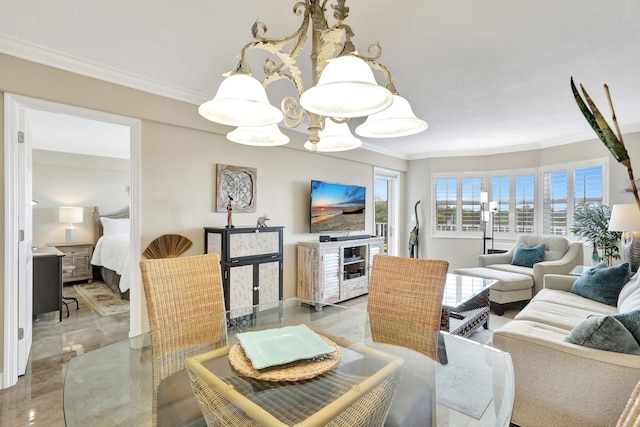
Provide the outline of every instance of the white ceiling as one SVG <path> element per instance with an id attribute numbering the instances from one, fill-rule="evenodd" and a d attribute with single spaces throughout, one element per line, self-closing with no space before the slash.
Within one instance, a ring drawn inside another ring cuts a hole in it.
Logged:
<path id="1" fill-rule="evenodd" d="M 583 84 L 607 118 L 611 116 L 602 84 L 608 83 L 622 132 L 640 131 L 640 3 L 636 0 L 543 0 L 526 2 L 510 0 L 406 0 L 391 2 L 376 0 L 346 0 L 351 14 L 345 22 L 353 28 L 355 45 L 362 53 L 372 43 L 379 42 L 383 50 L 380 61 L 394 74 L 398 91 L 411 102 L 415 113 L 429 123 L 427 131 L 414 136 L 384 140 L 364 139 L 365 147 L 404 158 L 416 158 L 495 153 L 545 147 L 596 137 L 576 107 L 569 85 L 570 75 Z M 194 107 L 214 95 L 224 73 L 235 67 L 240 49 L 251 40 L 251 26 L 256 19 L 265 22 L 272 37 L 284 37 L 296 31 L 299 20 L 292 12 L 294 1 L 236 0 L 47 0 L 0 0 L 0 52 L 39 62 L 193 103 Z M 280 87 L 267 89 L 273 105 L 279 105 Z M 303 71 L 308 77 L 308 48 L 302 53 Z M 260 71 L 263 58 L 252 58 L 253 72 Z"/>

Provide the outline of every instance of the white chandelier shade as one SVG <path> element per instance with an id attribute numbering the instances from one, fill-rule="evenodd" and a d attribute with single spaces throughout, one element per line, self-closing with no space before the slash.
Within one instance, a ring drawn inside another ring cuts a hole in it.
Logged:
<path id="1" fill-rule="evenodd" d="M 227 139 L 233 142 L 246 145 L 268 147 L 288 144 L 289 138 L 280 131 L 279 127 L 275 124 L 264 126 L 239 127 L 227 134 Z"/>
<path id="2" fill-rule="evenodd" d="M 404 98 L 398 95 L 393 95 L 393 104 L 388 108 L 378 113 L 370 115 L 367 120 L 355 129 L 356 134 L 360 136 L 372 138 L 385 138 L 406 136 L 415 134 L 426 130 L 428 126 L 427 122 L 416 117 L 408 101 Z"/>
<path id="3" fill-rule="evenodd" d="M 392 93 L 387 89 L 377 84 L 370 66 L 363 60 L 354 56 L 347 55 L 329 60 L 320 77 L 317 84 L 304 92 L 300 98 L 300 104 L 307 111 L 327 117 L 344 118 L 360 117 L 379 112 L 389 107 L 393 101 Z"/>
<path id="4" fill-rule="evenodd" d="M 221 124 L 240 127 L 245 126 L 263 126 L 277 123 L 283 120 L 283 114 L 281 110 L 271 105 L 268 100 L 265 89 L 257 79 L 247 74 L 238 73 L 226 77 L 220 85 L 216 94 L 213 99 L 200 105 L 198 111 L 200 115 L 207 119 Z"/>
<path id="5" fill-rule="evenodd" d="M 359 147 L 363 144 L 361 140 L 353 136 L 347 124 L 345 123 L 337 123 L 327 117 L 324 128 L 317 133 L 320 139 L 318 143 L 314 144 L 310 141 L 305 142 L 304 147 L 305 148 L 311 151 L 324 152 L 334 152 L 351 150 Z"/>

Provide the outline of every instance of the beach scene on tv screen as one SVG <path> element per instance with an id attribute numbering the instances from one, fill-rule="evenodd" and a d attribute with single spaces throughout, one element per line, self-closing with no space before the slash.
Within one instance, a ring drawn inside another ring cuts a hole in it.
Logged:
<path id="1" fill-rule="evenodd" d="M 336 231 L 365 230 L 365 213 L 366 187 L 336 184 L 319 181 L 312 181 L 311 196 L 311 219 L 310 232 Z"/>

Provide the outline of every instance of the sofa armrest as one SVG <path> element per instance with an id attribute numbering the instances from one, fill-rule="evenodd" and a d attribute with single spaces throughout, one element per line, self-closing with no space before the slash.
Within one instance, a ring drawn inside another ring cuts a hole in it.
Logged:
<path id="1" fill-rule="evenodd" d="M 563 275 L 553 274 L 548 274 L 544 276 L 544 288 L 547 289 L 561 290 L 569 293 L 573 284 L 580 276 Z"/>
<path id="2" fill-rule="evenodd" d="M 510 264 L 513 259 L 513 250 L 508 251 L 503 253 L 490 254 L 478 255 L 478 267 L 484 267 L 488 265 L 495 264 Z"/>
<path id="3" fill-rule="evenodd" d="M 516 320 L 494 332 L 492 339 L 493 346 L 509 353 L 513 362 L 516 385 L 516 395 L 512 421 L 518 425 L 591 425 L 596 426 L 613 425 L 621 413 L 635 385 L 640 379 L 640 356 L 610 352 L 582 347 L 550 338 L 547 329 L 538 331 L 538 325 L 534 322 Z"/>
<path id="4" fill-rule="evenodd" d="M 552 261 L 545 261 L 534 264 L 533 268 L 534 282 L 534 295 L 542 289 L 544 284 L 544 276 L 548 274 L 567 274 L 575 267 L 584 263 L 583 254 L 583 243 L 578 241 L 576 242 L 572 242 L 564 256 L 558 260 Z"/>

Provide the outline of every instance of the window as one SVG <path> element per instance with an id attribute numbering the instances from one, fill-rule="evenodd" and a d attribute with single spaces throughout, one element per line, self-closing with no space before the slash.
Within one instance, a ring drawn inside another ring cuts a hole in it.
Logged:
<path id="1" fill-rule="evenodd" d="M 491 201 L 495 201 L 496 210 L 492 216 L 493 235 L 508 238 L 518 234 L 539 234 L 569 236 L 575 209 L 584 205 L 606 202 L 605 193 L 608 162 L 608 157 L 590 161 L 513 171 L 501 171 L 469 173 L 434 174 L 434 204 L 435 208 L 434 235 L 441 237 L 450 237 L 470 235 L 476 236 L 482 231 L 481 218 L 480 192 L 487 191 Z"/>

